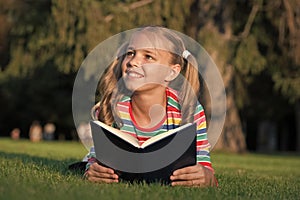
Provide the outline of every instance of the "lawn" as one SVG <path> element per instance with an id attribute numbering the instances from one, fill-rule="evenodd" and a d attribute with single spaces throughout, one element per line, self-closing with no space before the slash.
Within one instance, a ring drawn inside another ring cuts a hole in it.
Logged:
<path id="1" fill-rule="evenodd" d="M 0 200 L 5 199 L 74 199 L 141 199 L 145 200 L 149 199 L 153 200 L 168 199 L 299 199 L 300 195 L 300 155 L 268 155 L 248 153 L 241 155 L 212 152 L 212 158 L 217 177 L 219 184 L 219 188 L 197 188 L 179 187 L 161 186 L 157 184 L 146 185 L 142 184 L 134 184 L 132 185 L 124 183 L 114 184 L 99 184 L 91 183 L 82 179 L 80 175 L 70 172 L 67 168 L 69 164 L 80 160 L 87 152 L 83 146 L 77 142 L 48 142 L 32 143 L 27 140 L 13 141 L 7 138 L 0 138 Z"/>

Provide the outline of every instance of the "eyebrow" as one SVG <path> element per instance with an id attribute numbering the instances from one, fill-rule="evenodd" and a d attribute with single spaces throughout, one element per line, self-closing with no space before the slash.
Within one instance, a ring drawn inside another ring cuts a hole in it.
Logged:
<path id="1" fill-rule="evenodd" d="M 137 49 L 133 47 L 128 47 L 128 50 L 143 51 L 141 52 L 156 54 L 156 50 L 153 48 L 144 49 L 144 48 Z M 151 50 L 148 50 L 149 49 Z"/>

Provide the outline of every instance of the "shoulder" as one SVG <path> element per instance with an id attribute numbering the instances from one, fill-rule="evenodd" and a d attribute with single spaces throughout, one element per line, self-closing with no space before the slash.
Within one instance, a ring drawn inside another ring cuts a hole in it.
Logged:
<path id="1" fill-rule="evenodd" d="M 179 112 L 181 110 L 181 106 L 179 100 L 178 93 L 177 91 L 170 88 L 168 88 L 166 89 L 167 101 L 168 109 L 171 110 L 176 110 L 174 111 Z"/>
<path id="2" fill-rule="evenodd" d="M 204 108 L 203 107 L 198 101 L 195 109 L 195 114 L 202 112 L 204 112 Z"/>
<path id="3" fill-rule="evenodd" d="M 194 114 L 194 121 L 198 124 L 205 123 L 206 121 L 206 119 L 205 112 L 203 107 L 199 102 L 196 106 Z"/>
<path id="4" fill-rule="evenodd" d="M 120 100 L 120 102 L 130 102 L 131 98 L 128 96 L 123 96 Z"/>
<path id="5" fill-rule="evenodd" d="M 168 98 L 171 98 L 178 102 L 179 100 L 178 95 L 179 97 L 179 95 L 178 91 L 175 90 L 171 88 L 167 87 L 166 90 L 166 94 Z"/>

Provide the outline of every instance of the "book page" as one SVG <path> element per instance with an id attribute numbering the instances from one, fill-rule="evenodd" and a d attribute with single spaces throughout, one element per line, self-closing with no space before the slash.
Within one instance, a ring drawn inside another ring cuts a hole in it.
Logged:
<path id="1" fill-rule="evenodd" d="M 178 132 L 192 125 L 192 123 L 188 123 L 186 124 L 181 126 L 175 129 L 170 130 L 166 132 L 160 134 L 152 137 L 147 140 L 142 144 L 140 148 L 144 148 L 164 138 L 166 138 L 166 137 Z"/>
<path id="2" fill-rule="evenodd" d="M 105 123 L 98 121 L 92 121 L 103 128 L 107 130 L 118 137 L 129 143 L 138 148 L 141 148 L 140 143 L 139 145 L 138 139 L 134 137 L 127 133 L 122 132 L 121 130 L 117 129 L 105 124 Z"/>

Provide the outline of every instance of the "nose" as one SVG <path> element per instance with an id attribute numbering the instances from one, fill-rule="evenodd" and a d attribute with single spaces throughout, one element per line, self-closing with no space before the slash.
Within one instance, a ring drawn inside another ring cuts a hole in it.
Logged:
<path id="1" fill-rule="evenodd" d="M 141 67 L 142 65 L 142 61 L 143 63 L 142 58 L 142 56 L 138 54 L 135 54 L 135 55 L 131 57 L 129 61 L 127 63 L 127 67 Z"/>

